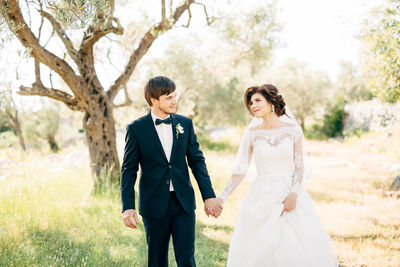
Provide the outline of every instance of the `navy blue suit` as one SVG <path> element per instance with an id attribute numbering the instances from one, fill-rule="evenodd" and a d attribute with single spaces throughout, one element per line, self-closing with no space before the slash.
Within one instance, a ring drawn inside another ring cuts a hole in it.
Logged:
<path id="1" fill-rule="evenodd" d="M 127 125 L 126 142 L 121 173 L 121 188 L 122 210 L 135 209 L 135 196 L 134 187 L 140 163 L 141 171 L 139 185 L 139 212 L 143 218 L 149 250 L 149 266 L 167 266 L 168 245 L 171 234 L 174 242 L 175 255 L 178 266 L 195 266 L 194 257 L 194 228 L 195 220 L 194 211 L 196 207 L 194 192 L 190 179 L 187 164 L 190 167 L 199 187 L 203 200 L 216 197 L 215 196 L 207 170 L 203 154 L 199 147 L 191 119 L 177 114 L 171 114 L 173 137 L 173 142 L 170 160 L 169 163 L 161 144 L 150 113 Z M 176 127 L 179 123 L 185 131 L 177 134 Z M 175 192 L 170 192 L 170 181 L 172 181 Z"/>

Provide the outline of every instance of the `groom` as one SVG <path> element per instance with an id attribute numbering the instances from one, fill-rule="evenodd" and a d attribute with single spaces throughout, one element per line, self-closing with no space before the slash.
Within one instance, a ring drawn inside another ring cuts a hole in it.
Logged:
<path id="1" fill-rule="evenodd" d="M 199 187 L 204 203 L 204 209 L 207 215 L 218 217 L 222 211 L 222 207 L 216 199 L 206 167 L 204 156 L 198 144 L 191 119 L 176 114 L 176 88 L 174 82 L 167 77 L 159 76 L 149 80 L 145 88 L 145 98 L 152 109 L 148 114 L 134 121 L 127 127 L 126 142 L 121 173 L 121 194 L 124 225 L 131 228 L 137 228 L 138 222 L 138 217 L 135 206 L 135 195 L 134 186 L 136 181 L 139 164 L 141 168 L 139 184 L 139 211 L 145 227 L 148 247 L 148 266 L 153 267 L 168 266 L 168 247 L 170 238 L 172 234 L 176 262 L 179 267 L 196 266 L 194 257 L 195 225 L 195 199 L 194 192 L 190 179 L 187 164 L 189 165 Z"/>

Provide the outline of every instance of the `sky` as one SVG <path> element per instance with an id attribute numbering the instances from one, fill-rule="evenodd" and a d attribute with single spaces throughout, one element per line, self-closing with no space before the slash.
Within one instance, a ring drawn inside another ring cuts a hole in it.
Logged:
<path id="1" fill-rule="evenodd" d="M 358 38 L 361 30 L 363 21 L 373 7 L 380 5 L 384 1 L 374 0 L 300 0 L 278 0 L 278 20 L 283 26 L 283 31 L 278 35 L 285 46 L 275 50 L 275 58 L 278 64 L 283 62 L 288 58 L 294 58 L 303 61 L 315 69 L 327 72 L 331 79 L 335 79 L 339 69 L 339 63 L 342 61 L 351 61 L 355 63 L 359 62 L 361 46 L 361 42 Z"/>
<path id="2" fill-rule="evenodd" d="M 382 0 L 277 0 L 278 12 L 278 20 L 283 27 L 282 31 L 278 35 L 284 46 L 274 50 L 274 58 L 277 65 L 281 64 L 288 58 L 294 58 L 302 61 L 316 70 L 326 71 L 332 80 L 335 80 L 339 69 L 339 63 L 345 60 L 349 60 L 357 64 L 360 57 L 361 42 L 356 38 L 360 33 L 363 20 L 368 14 L 372 8 L 382 3 Z M 224 5 L 230 4 L 230 8 L 241 9 L 240 5 L 248 7 L 251 3 L 270 2 L 270 0 L 244 1 L 237 2 L 230 0 L 217 2 Z M 133 15 L 131 11 L 135 10 L 140 13 L 140 8 L 134 6 L 130 8 L 124 8 L 119 16 L 122 22 L 129 21 Z M 153 15 L 159 16 L 159 12 L 155 13 L 154 5 L 150 5 L 148 3 L 141 8 L 146 9 L 153 7 L 150 11 Z M 199 27 L 204 27 L 204 18 L 201 18 Z M 15 73 L 15 66 L 9 66 L 10 70 Z M 159 4 L 159 0 L 151 0 L 153 4 Z M 19 64 L 19 71 L 24 68 L 24 64 Z M 29 68 L 28 73 L 31 69 L 31 65 L 26 65 L 25 67 Z M 191 27 L 197 27 L 194 22 Z M 2 73 L 9 76 L 10 73 Z M 27 85 L 27 81 L 21 83 Z M 200 10 L 201 6 L 196 8 Z M 99 72 L 104 71 L 99 69 Z"/>

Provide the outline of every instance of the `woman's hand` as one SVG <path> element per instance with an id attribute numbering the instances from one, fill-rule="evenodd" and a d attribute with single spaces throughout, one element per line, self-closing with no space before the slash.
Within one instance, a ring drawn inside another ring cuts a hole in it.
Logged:
<path id="1" fill-rule="evenodd" d="M 293 192 L 291 192 L 285 199 L 282 203 L 284 204 L 284 207 L 282 211 L 280 216 L 282 216 L 284 212 L 289 212 L 295 209 L 296 207 L 297 198 L 297 194 Z"/>

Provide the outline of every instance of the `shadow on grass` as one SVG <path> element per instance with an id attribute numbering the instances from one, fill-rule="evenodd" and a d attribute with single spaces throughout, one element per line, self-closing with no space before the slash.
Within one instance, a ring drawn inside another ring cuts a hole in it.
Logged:
<path id="1" fill-rule="evenodd" d="M 14 240 L 0 240 L 0 266 L 126 266 L 143 267 L 147 266 L 147 248 L 143 224 L 141 221 L 137 230 L 129 229 L 124 226 L 116 208 L 112 211 L 109 205 L 101 206 L 100 204 L 80 209 L 77 223 L 67 227 L 56 223 L 52 224 L 46 229 L 38 227 L 27 227 L 19 237 Z M 212 238 L 203 233 L 207 231 L 222 231 L 226 234 L 231 234 L 233 228 L 227 226 L 205 225 L 197 220 L 196 229 L 196 249 L 195 256 L 198 267 L 220 266 L 226 266 L 226 262 L 229 244 Z M 176 266 L 171 240 L 169 256 L 170 266 Z"/>
<path id="2" fill-rule="evenodd" d="M 231 236 L 234 228 L 230 226 L 212 225 L 207 225 L 197 220 L 196 225 L 195 257 L 197 266 L 201 267 L 220 266 L 226 266 L 227 255 L 228 255 L 229 244 L 209 237 L 203 233 L 205 231 L 210 230 L 215 232 L 227 234 Z M 122 232 L 130 234 L 122 238 L 128 238 L 119 245 L 122 246 L 134 242 L 139 245 L 136 246 L 137 252 L 135 257 L 133 266 L 147 266 L 147 248 L 143 223 L 141 222 L 138 230 L 133 230 L 129 229 L 124 226 Z M 91 217 L 101 217 L 104 210 L 106 210 L 106 214 L 113 212 L 104 206 L 92 206 L 84 211 Z M 100 201 L 106 199 L 119 206 L 120 204 L 120 200 L 111 194 L 112 197 L 101 195 L 92 196 Z M 171 239 L 169 249 L 169 266 L 176 266 L 172 242 L 172 237 Z M 121 237 L 117 237 L 113 240 L 118 244 Z M 135 195 L 136 199 L 138 199 L 138 193 L 136 190 Z M 118 233 L 114 233 L 113 236 L 118 236 Z M 126 266 L 121 263 L 117 266 Z M 113 228 L 110 224 L 108 228 Z"/>
<path id="3" fill-rule="evenodd" d="M 106 246 L 100 246 L 96 241 L 92 240 L 85 242 L 78 241 L 70 236 L 70 234 L 61 230 L 45 229 L 27 229 L 22 242 L 3 245 L 0 254 L 1 258 L 0 263 L 1 266 L 132 266 L 132 262 L 127 259 L 117 259 L 111 254 L 110 247 Z M 127 240 L 123 241 L 123 237 L 121 242 L 127 242 Z"/>
<path id="4" fill-rule="evenodd" d="M 211 238 L 203 233 L 207 230 L 218 231 L 222 231 L 226 234 L 232 235 L 233 227 L 227 226 L 211 225 L 207 225 L 197 221 L 196 226 L 196 252 L 195 254 L 196 258 L 196 262 L 199 267 L 218 266 L 226 266 L 226 263 L 228 254 L 229 244 L 225 242 Z"/>

